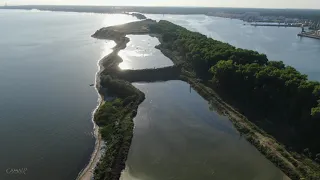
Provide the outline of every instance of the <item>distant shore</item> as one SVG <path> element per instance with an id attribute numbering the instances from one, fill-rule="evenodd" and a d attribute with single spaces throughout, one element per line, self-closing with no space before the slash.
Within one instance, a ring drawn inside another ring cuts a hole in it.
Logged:
<path id="1" fill-rule="evenodd" d="M 315 35 L 307 33 L 299 33 L 298 36 L 302 37 L 306 37 L 316 39 L 320 39 L 320 36 Z"/>
<path id="2" fill-rule="evenodd" d="M 298 23 L 294 24 L 277 24 L 263 23 L 252 23 L 249 25 L 254 26 L 262 26 L 277 27 L 301 27 L 302 25 Z"/>

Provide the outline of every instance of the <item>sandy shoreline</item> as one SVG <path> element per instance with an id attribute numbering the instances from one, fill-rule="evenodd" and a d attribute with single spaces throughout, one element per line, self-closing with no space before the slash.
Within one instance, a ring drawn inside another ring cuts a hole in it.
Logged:
<path id="1" fill-rule="evenodd" d="M 231 106 L 224 101 L 214 90 L 214 86 L 200 82 L 192 73 L 192 68 L 189 70 L 187 65 L 185 69 L 182 70 L 179 79 L 188 83 L 206 100 L 213 103 L 220 109 L 222 113 L 229 117 L 230 120 L 238 131 L 268 159 L 272 162 L 287 175 L 293 179 L 300 179 L 304 177 L 308 177 L 315 176 L 317 172 L 318 166 L 311 161 L 306 157 L 300 155 L 286 150 L 284 146 L 271 136 L 266 133 Z M 105 39 L 114 40 L 116 44 L 111 53 L 99 61 L 99 70 L 96 77 L 96 88 L 100 97 L 99 106 L 103 101 L 103 94 L 99 93 L 100 87 L 100 76 L 105 67 L 108 71 L 105 75 L 116 75 L 116 78 L 120 78 L 122 81 L 113 80 L 111 76 L 108 77 L 112 80 L 105 81 L 110 84 L 122 83 L 123 87 L 130 86 L 130 83 L 126 83 L 121 76 L 116 74 L 119 69 L 117 67 L 122 60 L 117 54 L 120 50 L 125 48 L 127 43 L 130 41 L 126 36 L 128 34 L 150 34 L 149 30 L 146 27 L 151 24 L 156 24 L 156 21 L 148 20 L 131 23 L 119 26 L 112 26 L 98 30 L 93 36 L 98 39 Z M 102 170 L 96 170 L 100 176 L 100 179 L 119 179 L 120 170 L 123 170 L 125 158 L 128 152 L 128 145 L 131 141 L 130 137 L 126 137 L 126 145 L 124 146 L 116 140 L 112 149 L 109 153 L 111 158 L 104 161 L 112 160 L 117 165 L 108 165 L 107 170 L 108 175 Z M 94 170 L 101 155 L 101 147 L 102 141 L 98 131 L 96 147 L 89 164 L 79 176 L 78 179 L 92 179 Z M 181 62 L 177 56 L 169 49 L 165 48 L 165 46 L 157 46 L 165 56 L 172 60 L 173 64 L 180 64 Z M 142 101 L 137 100 L 136 104 L 130 107 L 130 112 L 125 115 L 127 122 L 135 116 L 134 111 Z M 115 155 L 111 153 L 114 149 L 119 150 L 119 154 Z M 137 76 L 146 77 L 149 75 L 142 74 L 143 70 Z M 125 125 L 123 129 L 131 131 L 130 127 Z M 161 44 L 164 42 L 159 34 L 158 38 Z M 153 69 L 153 71 L 159 71 L 159 69 Z M 103 68 L 103 62 L 109 62 L 104 64 Z M 149 76 L 152 71 L 150 69 Z M 124 136 L 121 136 L 124 140 Z"/>
<path id="2" fill-rule="evenodd" d="M 103 142 L 101 138 L 101 136 L 99 132 L 99 127 L 95 124 L 94 132 L 96 140 L 95 143 L 95 147 L 88 165 L 82 170 L 77 178 L 77 180 L 89 180 L 93 179 L 93 177 L 94 169 L 96 165 L 100 159 L 101 155 L 101 145 Z"/>
<path id="3" fill-rule="evenodd" d="M 99 131 L 99 127 L 94 121 L 94 117 L 96 112 L 100 106 L 103 102 L 103 96 L 99 93 L 100 81 L 100 74 L 104 69 L 102 63 L 106 57 L 113 52 L 113 51 L 107 55 L 99 60 L 97 64 L 98 68 L 98 70 L 95 77 L 95 88 L 99 97 L 98 98 L 98 103 L 96 107 L 92 113 L 92 122 L 94 126 L 93 128 L 94 132 L 95 142 L 95 146 L 89 162 L 87 166 L 82 170 L 81 171 L 76 179 L 79 180 L 93 180 L 94 170 L 101 157 L 102 146 L 103 142 Z"/>
<path id="4" fill-rule="evenodd" d="M 96 166 L 98 162 L 99 162 L 102 155 L 102 149 L 103 141 L 100 134 L 99 127 L 94 121 L 95 113 L 99 108 L 104 101 L 103 93 L 102 95 L 99 91 L 100 85 L 100 74 L 104 71 L 105 67 L 103 66 L 103 62 L 108 59 L 109 56 L 116 51 L 118 52 L 118 51 L 122 49 L 126 46 L 128 39 L 124 39 L 127 40 L 127 41 L 120 42 L 116 42 L 114 41 L 116 45 L 113 47 L 111 52 L 100 59 L 97 64 L 98 68 L 98 70 L 95 77 L 95 88 L 98 94 L 98 103 L 92 114 L 92 122 L 94 125 L 94 136 L 96 140 L 94 150 L 92 154 L 89 162 L 85 168 L 80 171 L 76 180 L 93 180 L 94 172 Z M 109 39 L 108 41 L 112 41 L 114 40 Z"/>

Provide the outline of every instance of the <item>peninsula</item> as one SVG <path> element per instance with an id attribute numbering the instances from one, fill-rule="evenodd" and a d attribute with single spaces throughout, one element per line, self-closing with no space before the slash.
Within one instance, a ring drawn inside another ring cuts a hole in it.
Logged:
<path id="1" fill-rule="evenodd" d="M 130 15 L 135 17 L 140 20 L 142 20 L 147 19 L 145 15 L 138 13 L 129 13 L 125 12 L 124 14 Z"/>
<path id="2" fill-rule="evenodd" d="M 132 85 L 131 82 L 144 81 L 163 81 L 177 79 L 188 82 L 200 95 L 220 109 L 230 119 L 241 134 L 263 154 L 293 180 L 308 179 L 320 179 L 320 166 L 315 162 L 320 160 L 320 142 L 316 141 L 315 137 L 319 137 L 320 119 L 320 106 L 317 102 L 320 98 L 320 83 L 308 81 L 306 75 L 301 74 L 293 68 L 285 65 L 281 62 L 269 61 L 265 55 L 254 51 L 236 48 L 228 44 L 211 39 L 199 33 L 193 32 L 167 21 L 155 21 L 148 19 L 122 25 L 103 28 L 92 34 L 94 38 L 114 40 L 116 44 L 112 53 L 101 60 L 100 83 L 97 88 L 104 100 L 96 112 L 94 120 L 100 128 L 101 135 L 107 147 L 94 172 L 94 179 L 118 180 L 124 167 L 131 142 L 133 130 L 133 119 L 136 115 L 138 106 L 145 98 L 144 94 Z M 118 66 L 122 61 L 118 53 L 130 40 L 125 36 L 130 34 L 148 34 L 158 38 L 161 43 L 157 47 L 162 53 L 173 61 L 174 66 L 165 68 L 136 70 L 121 70 Z"/>

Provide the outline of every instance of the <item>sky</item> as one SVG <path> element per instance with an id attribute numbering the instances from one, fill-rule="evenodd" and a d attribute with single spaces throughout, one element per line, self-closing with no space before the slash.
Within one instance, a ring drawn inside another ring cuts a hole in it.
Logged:
<path id="1" fill-rule="evenodd" d="M 124 6 L 194 6 L 201 7 L 199 6 L 210 7 L 238 7 L 261 8 L 285 8 L 320 9 L 320 0 L 0 0 L 0 5 L 6 3 L 9 5 L 32 5 L 36 4 L 57 5 L 107 5 Z"/>

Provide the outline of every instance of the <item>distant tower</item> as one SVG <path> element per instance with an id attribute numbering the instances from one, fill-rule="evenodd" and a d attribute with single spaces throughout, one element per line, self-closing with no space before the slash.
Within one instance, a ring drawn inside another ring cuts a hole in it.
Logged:
<path id="1" fill-rule="evenodd" d="M 5 2 L 4 6 L 7 7 L 7 2 Z"/>

